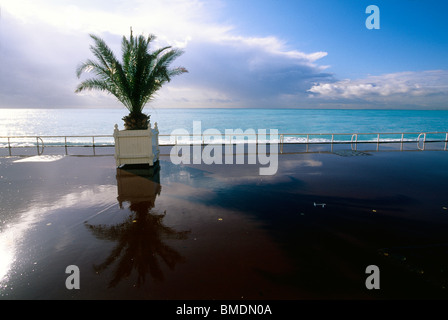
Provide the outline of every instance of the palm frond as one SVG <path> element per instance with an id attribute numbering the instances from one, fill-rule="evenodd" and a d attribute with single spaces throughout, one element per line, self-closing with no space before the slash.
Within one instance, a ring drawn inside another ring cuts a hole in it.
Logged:
<path id="1" fill-rule="evenodd" d="M 82 73 L 89 73 L 93 71 L 99 76 L 104 76 L 109 75 L 109 73 L 107 69 L 106 69 L 101 65 L 89 59 L 83 63 L 79 65 L 76 71 L 76 74 L 78 78 L 80 78 Z"/>
<path id="2" fill-rule="evenodd" d="M 77 87 L 75 92 L 78 93 L 87 90 L 93 90 L 106 91 L 112 93 L 111 91 L 114 91 L 112 87 L 107 82 L 97 79 L 89 79 L 82 81 Z"/>
<path id="3" fill-rule="evenodd" d="M 95 56 L 100 62 L 101 64 L 112 72 L 113 72 L 114 68 L 116 64 L 120 64 L 116 58 L 113 52 L 107 45 L 104 41 L 104 40 L 92 34 L 89 36 L 94 40 L 95 44 L 95 46 L 90 46 L 91 51 L 92 51 Z"/>
<path id="4" fill-rule="evenodd" d="M 169 66 L 176 58 L 183 54 L 182 50 L 174 49 L 170 46 L 163 47 L 150 52 L 150 43 L 157 37 L 151 34 L 146 37 L 142 35 L 134 37 L 131 28 L 131 33 L 129 39 L 123 36 L 121 45 L 122 55 L 122 62 L 118 61 L 113 52 L 101 38 L 92 34 L 89 36 L 94 40 L 94 44 L 89 47 L 95 57 L 96 61 L 88 59 L 77 67 L 76 74 L 79 79 L 84 72 L 93 72 L 97 78 L 88 79 L 82 82 L 77 87 L 75 92 L 80 92 L 86 90 L 99 90 L 108 92 L 113 95 L 133 114 L 137 115 L 141 113 L 146 103 L 152 99 L 154 95 L 162 86 L 165 82 L 169 82 L 173 76 L 188 72 L 185 68 L 181 67 L 170 69 Z"/>

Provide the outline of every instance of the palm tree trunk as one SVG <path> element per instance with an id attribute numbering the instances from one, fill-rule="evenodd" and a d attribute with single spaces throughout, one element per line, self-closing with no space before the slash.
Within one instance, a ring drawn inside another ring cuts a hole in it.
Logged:
<path id="1" fill-rule="evenodd" d="M 124 125 L 125 129 L 128 130 L 144 130 L 148 129 L 149 122 L 150 118 L 150 116 L 140 112 L 141 113 L 131 113 L 127 116 L 123 117 Z"/>

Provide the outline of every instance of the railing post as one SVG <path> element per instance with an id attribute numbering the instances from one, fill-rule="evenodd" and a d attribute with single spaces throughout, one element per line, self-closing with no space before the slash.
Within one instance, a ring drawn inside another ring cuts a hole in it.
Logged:
<path id="1" fill-rule="evenodd" d="M 280 153 L 283 153 L 283 141 L 284 137 L 282 133 L 280 136 Z"/>
<path id="2" fill-rule="evenodd" d="M 419 150 L 425 150 L 425 149 L 426 133 L 420 133 L 417 138 L 417 146 Z M 420 137 L 423 135 L 424 136 L 423 140 L 423 144 L 421 149 L 420 147 Z"/>
<path id="3" fill-rule="evenodd" d="M 403 151 L 403 147 L 404 137 L 404 133 L 402 133 L 401 136 L 401 140 L 400 151 Z"/>
<path id="4" fill-rule="evenodd" d="M 377 136 L 377 148 L 376 150 L 378 153 L 379 149 L 380 135 L 380 133 L 378 133 Z"/>
<path id="5" fill-rule="evenodd" d="M 155 122 L 154 127 L 154 134 L 155 138 L 156 148 L 158 155 L 160 154 L 159 143 L 159 133 L 158 126 L 157 122 Z"/>
<path id="6" fill-rule="evenodd" d="M 258 154 L 258 132 L 256 132 L 256 154 Z M 248 145 L 248 149 L 249 151 L 249 147 Z"/>
<path id="7" fill-rule="evenodd" d="M 8 142 L 9 156 L 11 156 L 11 148 L 10 141 L 10 137 L 8 137 Z"/>
<path id="8" fill-rule="evenodd" d="M 447 150 L 448 138 L 448 133 L 447 131 L 445 141 L 445 145 L 444 150 L 446 151 Z"/>
<path id="9" fill-rule="evenodd" d="M 43 153 L 44 149 L 44 142 L 42 138 L 40 137 L 37 138 L 41 141 L 41 143 L 42 147 L 41 145 L 42 151 L 43 152 L 39 152 L 39 149 L 38 151 L 38 155 L 41 155 Z"/>

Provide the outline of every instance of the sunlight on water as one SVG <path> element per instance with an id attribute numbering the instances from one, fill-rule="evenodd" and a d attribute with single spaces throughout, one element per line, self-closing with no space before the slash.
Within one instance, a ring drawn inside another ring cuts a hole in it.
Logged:
<path id="1" fill-rule="evenodd" d="M 0 136 L 55 136 L 86 135 L 103 135 L 112 134 L 115 123 L 122 123 L 121 119 L 125 113 L 122 109 L 0 109 Z"/>
<path id="2" fill-rule="evenodd" d="M 2 283 L 7 281 L 10 275 L 14 274 L 13 265 L 17 261 L 23 264 L 23 259 L 28 259 L 27 254 L 24 254 L 25 246 L 27 251 L 36 243 L 31 243 L 26 240 L 27 233 L 43 219 L 43 217 L 63 208 L 69 208 L 75 206 L 81 207 L 86 206 L 101 205 L 109 207 L 111 204 L 116 205 L 115 199 L 116 189 L 116 185 L 100 185 L 88 189 L 67 194 L 60 198 L 58 202 L 45 204 L 39 203 L 39 208 L 33 206 L 32 200 L 31 205 L 29 209 L 21 213 L 19 218 L 15 221 L 10 221 L 0 233 L 0 290 L 4 288 Z M 93 216 L 99 213 L 94 212 Z"/>
<path id="3" fill-rule="evenodd" d="M 42 156 L 37 156 L 27 157 L 23 159 L 15 160 L 14 163 L 31 162 L 52 162 L 60 160 L 65 156 L 61 155 L 40 155 Z"/>
<path id="4" fill-rule="evenodd" d="M 227 129 L 267 129 L 277 129 L 279 133 L 357 133 L 396 132 L 448 132 L 448 110 L 434 110 L 430 111 L 414 110 L 313 110 L 291 109 L 155 109 L 148 107 L 143 111 L 150 115 L 152 126 L 156 121 L 161 135 L 169 135 L 173 130 L 184 129 L 192 133 L 193 121 L 200 121 L 202 130 L 213 128 L 223 132 Z M 121 130 L 123 126 L 122 118 L 128 111 L 124 108 L 116 109 L 0 109 L 0 136 L 22 135 L 37 136 L 112 135 L 114 126 L 118 124 Z"/>
<path id="5" fill-rule="evenodd" d="M 17 245 L 19 245 L 20 241 L 24 234 L 36 220 L 40 213 L 36 210 L 30 210 L 26 215 L 22 215 L 19 223 L 15 223 L 14 225 L 8 225 L 5 230 L 0 233 L 0 283 L 6 279 L 10 273 L 11 268 L 16 258 Z"/>
<path id="6" fill-rule="evenodd" d="M 0 109 L 0 136 L 28 135 L 29 129 L 29 125 L 34 121 L 29 121 L 35 117 L 34 116 L 35 111 L 31 110 L 22 110 L 4 109 Z"/>
<path id="7" fill-rule="evenodd" d="M 14 249 L 13 241 L 14 243 L 12 232 L 5 231 L 7 232 L 0 234 L 0 289 L 2 288 L 1 283 L 6 277 L 14 259 L 14 252 L 13 247 Z"/>

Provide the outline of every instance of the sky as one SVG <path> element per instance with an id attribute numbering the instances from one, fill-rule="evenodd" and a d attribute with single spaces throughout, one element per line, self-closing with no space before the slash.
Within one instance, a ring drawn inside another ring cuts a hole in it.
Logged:
<path id="1" fill-rule="evenodd" d="M 93 57 L 89 48 L 92 43 L 91 34 L 101 36 L 119 57 L 122 36 L 129 36 L 131 26 L 134 34 L 157 35 L 153 48 L 169 45 L 182 49 L 185 53 L 171 65 L 184 67 L 190 72 L 175 77 L 158 92 L 151 105 L 157 108 L 213 108 L 402 109 L 448 109 L 448 25 L 445 17 L 448 7 L 447 1 L 421 0 L 151 0 L 80 0 L 76 1 L 52 0 L 0 0 L 0 108 L 92 108 L 121 107 L 114 97 L 102 92 L 74 93 L 77 83 L 93 75 L 85 74 L 78 80 L 75 70 L 80 63 Z M 378 10 L 365 12 L 370 5 L 375 5 Z M 380 28 L 367 28 L 367 20 Z"/>

